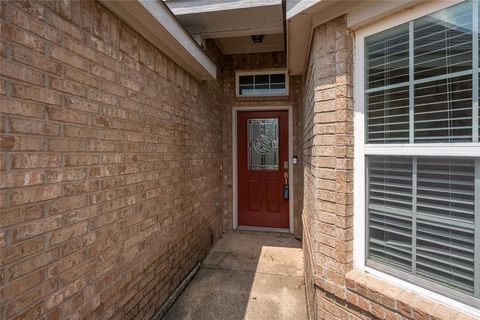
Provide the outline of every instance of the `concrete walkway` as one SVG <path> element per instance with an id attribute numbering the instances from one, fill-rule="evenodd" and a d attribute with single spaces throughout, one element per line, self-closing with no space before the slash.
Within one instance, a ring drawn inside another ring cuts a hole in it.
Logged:
<path id="1" fill-rule="evenodd" d="M 163 318 L 163 320 L 182 320 L 186 319 L 205 320 L 234 320 L 239 319 L 264 320 L 303 320 L 307 318 L 305 291 L 303 275 L 303 254 L 300 241 L 286 235 L 264 233 L 242 232 L 237 232 L 225 235 L 218 241 L 203 263 L 199 271 L 172 307 Z"/>

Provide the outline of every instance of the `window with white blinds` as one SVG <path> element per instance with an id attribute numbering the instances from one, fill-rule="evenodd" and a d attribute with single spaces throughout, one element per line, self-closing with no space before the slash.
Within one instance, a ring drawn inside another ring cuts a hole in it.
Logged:
<path id="1" fill-rule="evenodd" d="M 480 188 L 475 186 L 475 159 L 418 157 L 368 156 L 368 259 L 448 287 L 466 294 L 478 297 L 480 283 L 475 276 L 475 267 L 480 261 L 475 261 L 475 226 L 478 221 L 476 217 L 475 202 L 480 196 Z"/>
<path id="2" fill-rule="evenodd" d="M 480 304 L 480 155 L 479 138 L 480 124 L 479 87 L 480 41 L 478 29 L 480 5 L 478 0 L 469 0 L 364 38 L 365 89 L 365 142 L 366 172 L 366 265 L 372 267 L 474 306 Z M 466 151 L 446 156 L 434 151 L 437 146 L 446 144 L 453 147 L 459 144 L 478 153 Z M 422 150 L 411 147 L 422 143 Z M 388 150 L 396 150 L 391 156 Z"/>
<path id="3" fill-rule="evenodd" d="M 479 26 L 473 23 L 479 17 L 473 17 L 478 1 L 470 0 L 371 36 L 365 38 L 365 59 L 366 73 L 365 77 L 366 121 L 366 143 L 424 143 L 447 142 L 466 142 L 479 141 L 478 88 L 478 61 L 479 57 L 478 32 L 472 29 Z M 473 87 L 474 80 L 477 86 Z"/>

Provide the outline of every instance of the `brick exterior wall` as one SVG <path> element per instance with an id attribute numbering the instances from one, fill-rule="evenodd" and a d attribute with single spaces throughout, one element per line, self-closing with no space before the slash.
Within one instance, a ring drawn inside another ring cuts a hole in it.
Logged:
<path id="1" fill-rule="evenodd" d="M 93 1 L 1 1 L 0 6 L 0 151 L 0 319 L 146 319 L 150 318 L 188 273 L 206 254 L 222 231 L 222 176 L 223 84 L 221 72 L 218 81 L 198 82 L 101 5 Z"/>
<path id="2" fill-rule="evenodd" d="M 304 172 L 303 195 L 304 247 L 306 260 L 307 287 L 310 316 L 322 319 L 324 310 L 321 306 L 323 288 L 332 289 L 336 287 L 343 288 L 345 283 L 344 274 L 352 268 L 353 208 L 353 147 L 352 46 L 353 42 L 352 35 L 346 30 L 344 19 L 338 19 L 314 29 L 308 71 L 305 76 L 304 99 L 301 113 L 302 121 L 302 161 Z M 321 283 L 322 288 L 318 286 L 317 280 Z"/>
<path id="3" fill-rule="evenodd" d="M 224 57 L 224 117 L 223 121 L 224 125 L 223 137 L 224 155 L 224 181 L 223 185 L 224 195 L 224 232 L 231 232 L 233 228 L 233 178 L 232 145 L 233 140 L 232 135 L 232 108 L 272 106 L 292 106 L 293 114 L 293 154 L 298 155 L 298 111 L 302 95 L 302 89 L 301 77 L 297 76 L 289 76 L 289 95 L 282 97 L 236 97 L 236 71 L 254 70 L 286 68 L 286 58 L 284 52 L 274 52 L 272 53 L 242 54 L 238 55 L 228 55 Z M 301 196 L 299 188 L 294 188 L 294 233 L 300 236 L 302 234 L 301 215 L 298 205 Z M 293 180 L 295 186 L 299 185 L 298 181 L 300 173 L 299 166 L 293 166 L 294 175 Z"/>
<path id="4" fill-rule="evenodd" d="M 353 44 L 354 34 L 346 28 L 345 16 L 314 28 L 308 69 L 304 79 L 303 101 L 300 111 L 300 129 L 303 175 L 303 193 L 302 204 L 304 225 L 303 234 L 303 243 L 305 259 L 305 278 L 310 319 L 333 319 L 337 320 L 372 319 L 404 320 L 409 319 L 429 320 L 452 319 L 474 319 L 468 316 L 432 300 L 386 282 L 366 273 L 353 269 L 353 124 Z"/>

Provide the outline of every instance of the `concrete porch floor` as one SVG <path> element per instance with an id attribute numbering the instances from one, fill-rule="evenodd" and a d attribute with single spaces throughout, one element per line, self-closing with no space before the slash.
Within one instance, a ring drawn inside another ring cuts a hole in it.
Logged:
<path id="1" fill-rule="evenodd" d="M 224 235 L 216 244 L 203 263 L 198 272 L 162 320 L 181 320 L 185 319 L 208 320 L 233 320 L 238 319 L 267 320 L 300 320 L 307 319 L 306 299 L 303 272 L 303 253 L 301 247 L 301 242 L 288 235 L 269 233 L 246 232 L 242 231 Z"/>

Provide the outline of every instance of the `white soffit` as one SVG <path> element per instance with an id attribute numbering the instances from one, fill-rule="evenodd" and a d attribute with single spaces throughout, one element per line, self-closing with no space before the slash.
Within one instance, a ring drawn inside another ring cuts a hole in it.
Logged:
<path id="1" fill-rule="evenodd" d="M 207 80 L 216 79 L 216 66 L 214 63 L 197 43 L 180 24 L 175 17 L 162 1 L 158 0 L 134 0 L 126 1 L 104 0 L 99 0 L 102 4 L 143 36 L 179 65 L 198 79 L 203 80 Z"/>
<path id="2" fill-rule="evenodd" d="M 347 14 L 347 27 L 353 30 L 357 30 L 375 21 L 410 8 L 425 0 L 287 0 L 287 17 L 288 69 L 291 74 L 303 74 L 305 71 L 312 39 L 312 30 L 316 27 L 324 23 L 343 15 Z M 433 0 L 437 2 L 451 3 L 459 0 Z"/>
<path id="3" fill-rule="evenodd" d="M 357 30 L 373 22 L 410 8 L 426 0 L 370 0 L 357 7 L 356 10 L 350 12 L 347 16 L 347 27 L 353 30 Z M 437 2 L 451 3 L 458 0 L 434 0 Z"/>
<path id="4" fill-rule="evenodd" d="M 189 32 L 193 35 L 197 35 L 205 39 L 211 39 L 244 36 L 259 34 L 270 34 L 283 33 L 283 17 L 281 3 L 267 6 L 251 6 L 243 8 L 232 8 L 215 11 L 198 12 L 186 14 L 176 14 L 176 17 Z"/>
<path id="5" fill-rule="evenodd" d="M 281 5 L 282 0 L 163 0 L 176 16 L 182 15 L 203 13 L 208 12 L 213 12 L 230 10 L 254 8 L 277 5 Z"/>
<path id="6" fill-rule="evenodd" d="M 284 15 L 282 7 L 282 0 L 164 0 L 179 21 L 194 38 L 201 42 L 207 39 L 214 39 L 224 54 L 233 54 L 284 51 Z M 251 38 L 252 35 L 265 35 L 262 43 L 254 43 Z"/>
<path id="7" fill-rule="evenodd" d="M 250 36 L 223 38 L 215 39 L 220 48 L 225 55 L 236 54 L 258 53 L 265 52 L 276 52 L 284 50 L 284 38 L 283 34 L 266 34 L 264 38 L 262 43 L 254 44 Z"/>

